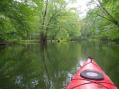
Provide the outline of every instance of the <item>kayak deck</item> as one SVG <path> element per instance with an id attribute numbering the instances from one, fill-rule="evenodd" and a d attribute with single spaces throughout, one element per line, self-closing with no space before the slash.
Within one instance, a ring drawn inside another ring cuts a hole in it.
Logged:
<path id="1" fill-rule="evenodd" d="M 101 68 L 101 67 L 98 66 L 98 65 L 93 59 L 89 58 L 88 59 L 84 64 L 77 72 L 72 78 L 68 85 L 67 85 L 66 89 L 117 89 L 117 88 L 110 79 Z M 82 76 L 83 75 L 85 76 Z"/>

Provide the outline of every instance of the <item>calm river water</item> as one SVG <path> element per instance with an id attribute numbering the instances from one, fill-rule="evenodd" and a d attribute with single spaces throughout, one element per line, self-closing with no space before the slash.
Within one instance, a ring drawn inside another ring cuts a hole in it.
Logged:
<path id="1" fill-rule="evenodd" d="M 79 68 L 80 64 L 87 59 L 88 56 L 95 58 L 97 62 L 104 70 L 117 86 L 119 87 L 119 45 L 112 44 L 108 43 L 104 44 L 91 42 L 85 42 L 77 43 L 73 42 L 75 43 L 65 43 L 49 44 L 47 48 L 44 49 L 40 48 L 39 44 L 21 45 L 5 46 L 0 46 L 0 89 L 65 89 L 66 85 L 68 82 L 72 74 L 76 72 L 77 68 Z"/>

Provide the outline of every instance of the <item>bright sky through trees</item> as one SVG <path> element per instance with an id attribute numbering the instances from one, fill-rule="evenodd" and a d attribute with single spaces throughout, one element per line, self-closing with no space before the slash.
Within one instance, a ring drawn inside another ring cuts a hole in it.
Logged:
<path id="1" fill-rule="evenodd" d="M 92 0 L 77 0 L 73 2 L 69 1 L 71 0 L 66 0 L 68 3 L 67 7 L 70 8 L 74 9 L 78 12 L 80 17 L 83 18 L 86 16 L 87 12 L 91 9 L 93 9 L 97 6 L 96 1 L 96 0 L 94 0 L 96 2 L 93 3 L 91 2 Z"/>

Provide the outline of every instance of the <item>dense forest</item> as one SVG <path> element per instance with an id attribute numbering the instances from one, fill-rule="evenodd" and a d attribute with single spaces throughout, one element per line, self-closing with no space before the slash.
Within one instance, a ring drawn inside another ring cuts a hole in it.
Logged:
<path id="1" fill-rule="evenodd" d="M 117 43 L 119 40 L 119 10 L 118 12 L 119 5 L 119 1 L 117 0 L 101 0 L 103 1 L 97 0 L 97 6 L 96 8 L 89 11 L 85 19 L 83 19 L 82 23 L 83 23 L 81 32 L 82 34 L 82 36 L 80 37 L 86 38 L 90 38 L 104 40 L 116 41 Z M 94 3 L 94 1 L 93 1 L 90 3 Z"/>
<path id="2" fill-rule="evenodd" d="M 119 0 L 92 0 L 88 3 L 89 5 L 95 3 L 96 7 L 92 9 L 89 10 L 85 18 L 82 19 L 77 12 L 76 8 L 67 8 L 68 1 L 66 0 L 0 0 L 0 43 L 13 42 L 26 41 L 24 40 L 35 41 L 42 43 L 46 43 L 48 41 L 59 41 L 57 42 L 64 41 L 71 41 L 73 40 L 78 41 L 82 39 L 88 39 L 86 40 L 92 39 L 118 41 L 119 39 L 119 9 L 118 11 L 119 5 Z M 76 0 L 72 0 L 73 3 Z"/>

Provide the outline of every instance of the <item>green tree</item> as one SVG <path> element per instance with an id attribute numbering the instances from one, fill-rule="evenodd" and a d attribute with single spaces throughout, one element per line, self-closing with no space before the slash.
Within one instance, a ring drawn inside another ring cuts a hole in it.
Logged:
<path id="1" fill-rule="evenodd" d="M 87 37 L 105 40 L 117 40 L 118 42 L 119 36 L 119 19 L 118 21 L 119 13 L 118 15 L 119 11 L 117 9 L 119 5 L 119 3 L 118 5 L 119 1 L 117 0 L 111 0 L 109 1 L 105 0 L 99 1 L 101 0 L 97 0 L 98 4 L 97 2 L 97 7 L 92 10 L 89 11 L 87 17 L 81 21 L 83 22 L 81 33 L 87 38 Z"/>
<path id="2" fill-rule="evenodd" d="M 0 2 L 0 40 L 6 41 L 16 39 L 16 40 L 20 39 L 24 39 L 28 38 L 33 31 L 34 31 L 34 26 L 35 28 L 38 22 L 39 17 L 38 16 L 39 12 L 41 13 L 42 4 L 42 0 L 37 0 L 33 2 L 34 1 L 25 0 L 21 1 L 15 0 L 3 0 L 1 1 Z M 39 6 L 37 5 L 38 3 L 39 5 Z M 39 10 L 40 8 L 40 12 Z"/>

